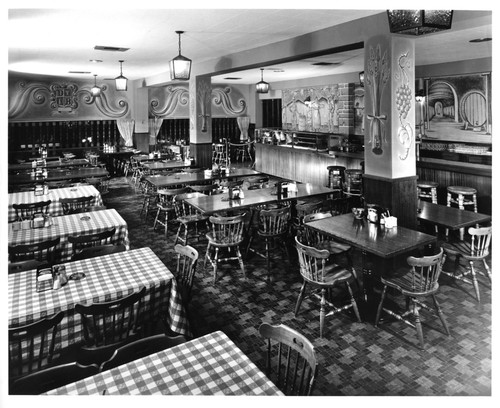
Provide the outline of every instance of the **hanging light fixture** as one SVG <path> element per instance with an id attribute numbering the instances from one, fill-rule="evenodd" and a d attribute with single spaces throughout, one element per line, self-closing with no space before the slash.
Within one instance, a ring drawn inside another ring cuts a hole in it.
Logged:
<path id="1" fill-rule="evenodd" d="M 261 81 L 259 81 L 256 85 L 256 89 L 257 93 L 268 93 L 270 85 L 266 82 L 263 79 L 263 68 L 261 68 Z"/>
<path id="2" fill-rule="evenodd" d="M 120 66 L 120 74 L 119 76 L 115 78 L 115 87 L 117 91 L 127 91 L 127 83 L 128 79 L 122 75 L 122 63 L 124 62 L 123 60 L 119 60 Z"/>
<path id="3" fill-rule="evenodd" d="M 96 97 L 100 97 L 101 95 L 101 88 L 97 86 L 96 80 L 97 74 L 94 74 L 94 85 L 91 89 L 91 92 L 92 96 Z"/>
<path id="4" fill-rule="evenodd" d="M 390 30 L 391 33 L 414 35 L 422 35 L 437 32 L 443 30 L 451 29 L 453 10 L 387 10 Z"/>
<path id="5" fill-rule="evenodd" d="M 189 80 L 190 78 L 191 65 L 192 61 L 189 59 L 181 55 L 181 35 L 185 31 L 176 31 L 179 37 L 179 55 L 170 61 L 170 75 L 172 80 Z"/>

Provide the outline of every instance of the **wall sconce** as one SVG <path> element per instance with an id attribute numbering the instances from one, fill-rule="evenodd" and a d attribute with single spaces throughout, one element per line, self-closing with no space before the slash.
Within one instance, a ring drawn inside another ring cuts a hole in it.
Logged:
<path id="1" fill-rule="evenodd" d="M 172 80 L 189 80 L 190 78 L 191 65 L 192 61 L 189 59 L 181 55 L 181 35 L 185 31 L 176 31 L 179 37 L 179 55 L 170 61 L 170 75 Z"/>
<path id="2" fill-rule="evenodd" d="M 363 71 L 359 73 L 359 80 L 361 87 L 364 87 L 364 83 L 365 79 L 364 71 Z"/>
<path id="3" fill-rule="evenodd" d="M 412 35 L 423 35 L 449 29 L 451 28 L 453 12 L 452 10 L 387 10 L 390 32 L 394 33 Z"/>
<path id="4" fill-rule="evenodd" d="M 94 74 L 94 85 L 91 89 L 91 93 L 93 97 L 100 97 L 101 95 L 101 88 L 97 86 L 96 81 L 97 74 Z"/>
<path id="5" fill-rule="evenodd" d="M 261 68 L 261 81 L 259 81 L 256 85 L 256 92 L 259 93 L 268 93 L 270 85 L 266 82 L 263 79 L 263 68 Z"/>
<path id="6" fill-rule="evenodd" d="M 127 91 L 127 83 L 128 79 L 122 75 L 122 63 L 124 62 L 123 60 L 119 60 L 120 66 L 120 74 L 119 76 L 115 78 L 115 87 L 117 91 Z"/>
<path id="7" fill-rule="evenodd" d="M 304 103 L 307 105 L 305 106 L 310 106 L 311 104 L 311 97 L 309 96 L 307 96 L 304 101 Z"/>

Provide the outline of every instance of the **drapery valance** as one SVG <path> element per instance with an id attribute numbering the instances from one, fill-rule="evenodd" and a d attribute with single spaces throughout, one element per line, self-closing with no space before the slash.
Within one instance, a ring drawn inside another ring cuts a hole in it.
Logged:
<path id="1" fill-rule="evenodd" d="M 135 123 L 135 120 L 131 119 L 120 119 L 116 121 L 118 129 L 121 135 L 125 141 L 125 146 L 129 146 L 129 147 L 133 146 L 133 135 Z"/>

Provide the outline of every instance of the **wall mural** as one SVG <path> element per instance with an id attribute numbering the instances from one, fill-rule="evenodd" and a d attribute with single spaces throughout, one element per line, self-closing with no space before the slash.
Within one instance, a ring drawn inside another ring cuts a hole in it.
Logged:
<path id="1" fill-rule="evenodd" d="M 470 140 L 476 134 L 491 135 L 491 103 L 489 95 L 491 95 L 491 80 L 490 73 L 429 78 L 425 79 L 427 93 L 425 102 L 421 110 L 416 112 L 416 123 L 425 123 L 423 136 L 430 138 L 453 138 L 462 137 Z"/>
<path id="2" fill-rule="evenodd" d="M 149 106 L 149 112 L 151 116 L 161 117 L 174 116 L 188 116 L 189 94 L 188 87 L 171 85 L 164 88 L 158 88 L 151 94 Z M 209 93 L 204 95 L 204 99 L 208 97 L 208 102 L 212 102 L 212 113 L 217 110 L 224 115 L 238 116 L 246 112 L 247 104 L 243 97 L 241 97 L 230 87 L 213 87 Z"/>
<path id="3" fill-rule="evenodd" d="M 96 98 L 91 94 L 90 89 L 83 88 L 79 89 L 78 85 L 73 83 L 53 83 L 49 85 L 35 82 L 31 83 L 27 83 L 22 81 L 17 84 L 18 91 L 14 92 L 14 96 L 11 101 L 8 114 L 10 119 L 15 119 L 23 115 L 27 111 L 35 106 L 50 109 L 50 113 L 52 117 L 67 114 L 74 114 L 79 108 L 79 102 L 83 102 L 86 105 L 93 105 L 105 116 L 111 118 L 120 118 L 125 116 L 128 112 L 129 105 L 127 101 L 123 100 L 117 100 L 118 108 L 110 106 L 105 93 L 107 89 L 106 85 L 101 85 L 101 96 Z"/>
<path id="4" fill-rule="evenodd" d="M 366 116 L 369 122 L 369 142 L 372 147 L 372 152 L 377 155 L 383 154 L 383 143 L 387 143 L 385 128 L 385 121 L 388 115 L 381 113 L 381 101 L 383 92 L 387 83 L 390 78 L 390 69 L 386 51 L 382 54 L 380 44 L 375 49 L 370 46 L 369 53 L 369 59 L 367 65 L 367 69 L 365 73 L 365 87 L 370 89 L 372 106 L 365 107 L 367 114 Z"/>
<path id="5" fill-rule="evenodd" d="M 408 55 L 408 51 L 398 57 L 398 63 L 399 71 L 395 73 L 395 78 L 398 84 L 395 94 L 396 107 L 398 112 L 399 121 L 398 132 L 398 139 L 404 149 L 404 155 L 399 154 L 398 156 L 400 160 L 406 160 L 413 141 L 413 129 L 411 123 L 406 119 L 412 106 L 413 93 L 410 87 L 410 83 L 407 70 L 408 72 L 413 65 L 412 59 Z"/>
<path id="6" fill-rule="evenodd" d="M 282 92 L 282 129 L 287 130 L 310 131 L 318 132 L 335 133 L 339 133 L 339 112 L 341 108 L 339 84 L 315 88 L 285 89 Z"/>

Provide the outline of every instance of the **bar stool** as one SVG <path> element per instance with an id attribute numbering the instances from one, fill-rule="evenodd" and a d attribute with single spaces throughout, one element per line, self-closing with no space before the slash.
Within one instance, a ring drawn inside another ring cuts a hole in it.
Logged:
<path id="1" fill-rule="evenodd" d="M 227 166 L 228 164 L 228 160 L 226 146 L 225 144 L 214 144 L 213 147 L 213 156 L 212 160 L 213 164 L 223 165 Z"/>
<path id="2" fill-rule="evenodd" d="M 435 204 L 438 204 L 437 197 L 437 191 L 438 183 L 429 181 L 417 181 L 417 196 L 419 200 L 429 201 Z M 438 234 L 438 228 L 436 224 L 435 229 L 436 234 Z"/>
<path id="3" fill-rule="evenodd" d="M 346 169 L 344 173 L 345 179 L 343 186 L 343 194 L 349 197 L 351 201 L 355 201 L 355 206 L 360 206 L 362 198 L 362 170 L 358 169 Z"/>
<path id="4" fill-rule="evenodd" d="M 464 207 L 472 207 L 473 211 L 477 213 L 477 190 L 473 188 L 469 187 L 457 186 L 447 186 L 447 206 L 450 207 L 454 204 L 458 206 L 459 209 L 463 210 L 467 209 Z M 460 240 L 463 240 L 464 236 L 464 228 L 460 228 Z M 448 228 L 446 231 L 446 238 L 448 238 Z"/>
<path id="5" fill-rule="evenodd" d="M 329 173 L 328 178 L 328 188 L 335 190 L 335 197 L 342 197 L 342 193 L 345 176 L 345 170 L 346 170 L 344 166 L 338 166 L 334 165 L 332 166 L 328 166 L 327 169 Z"/>

